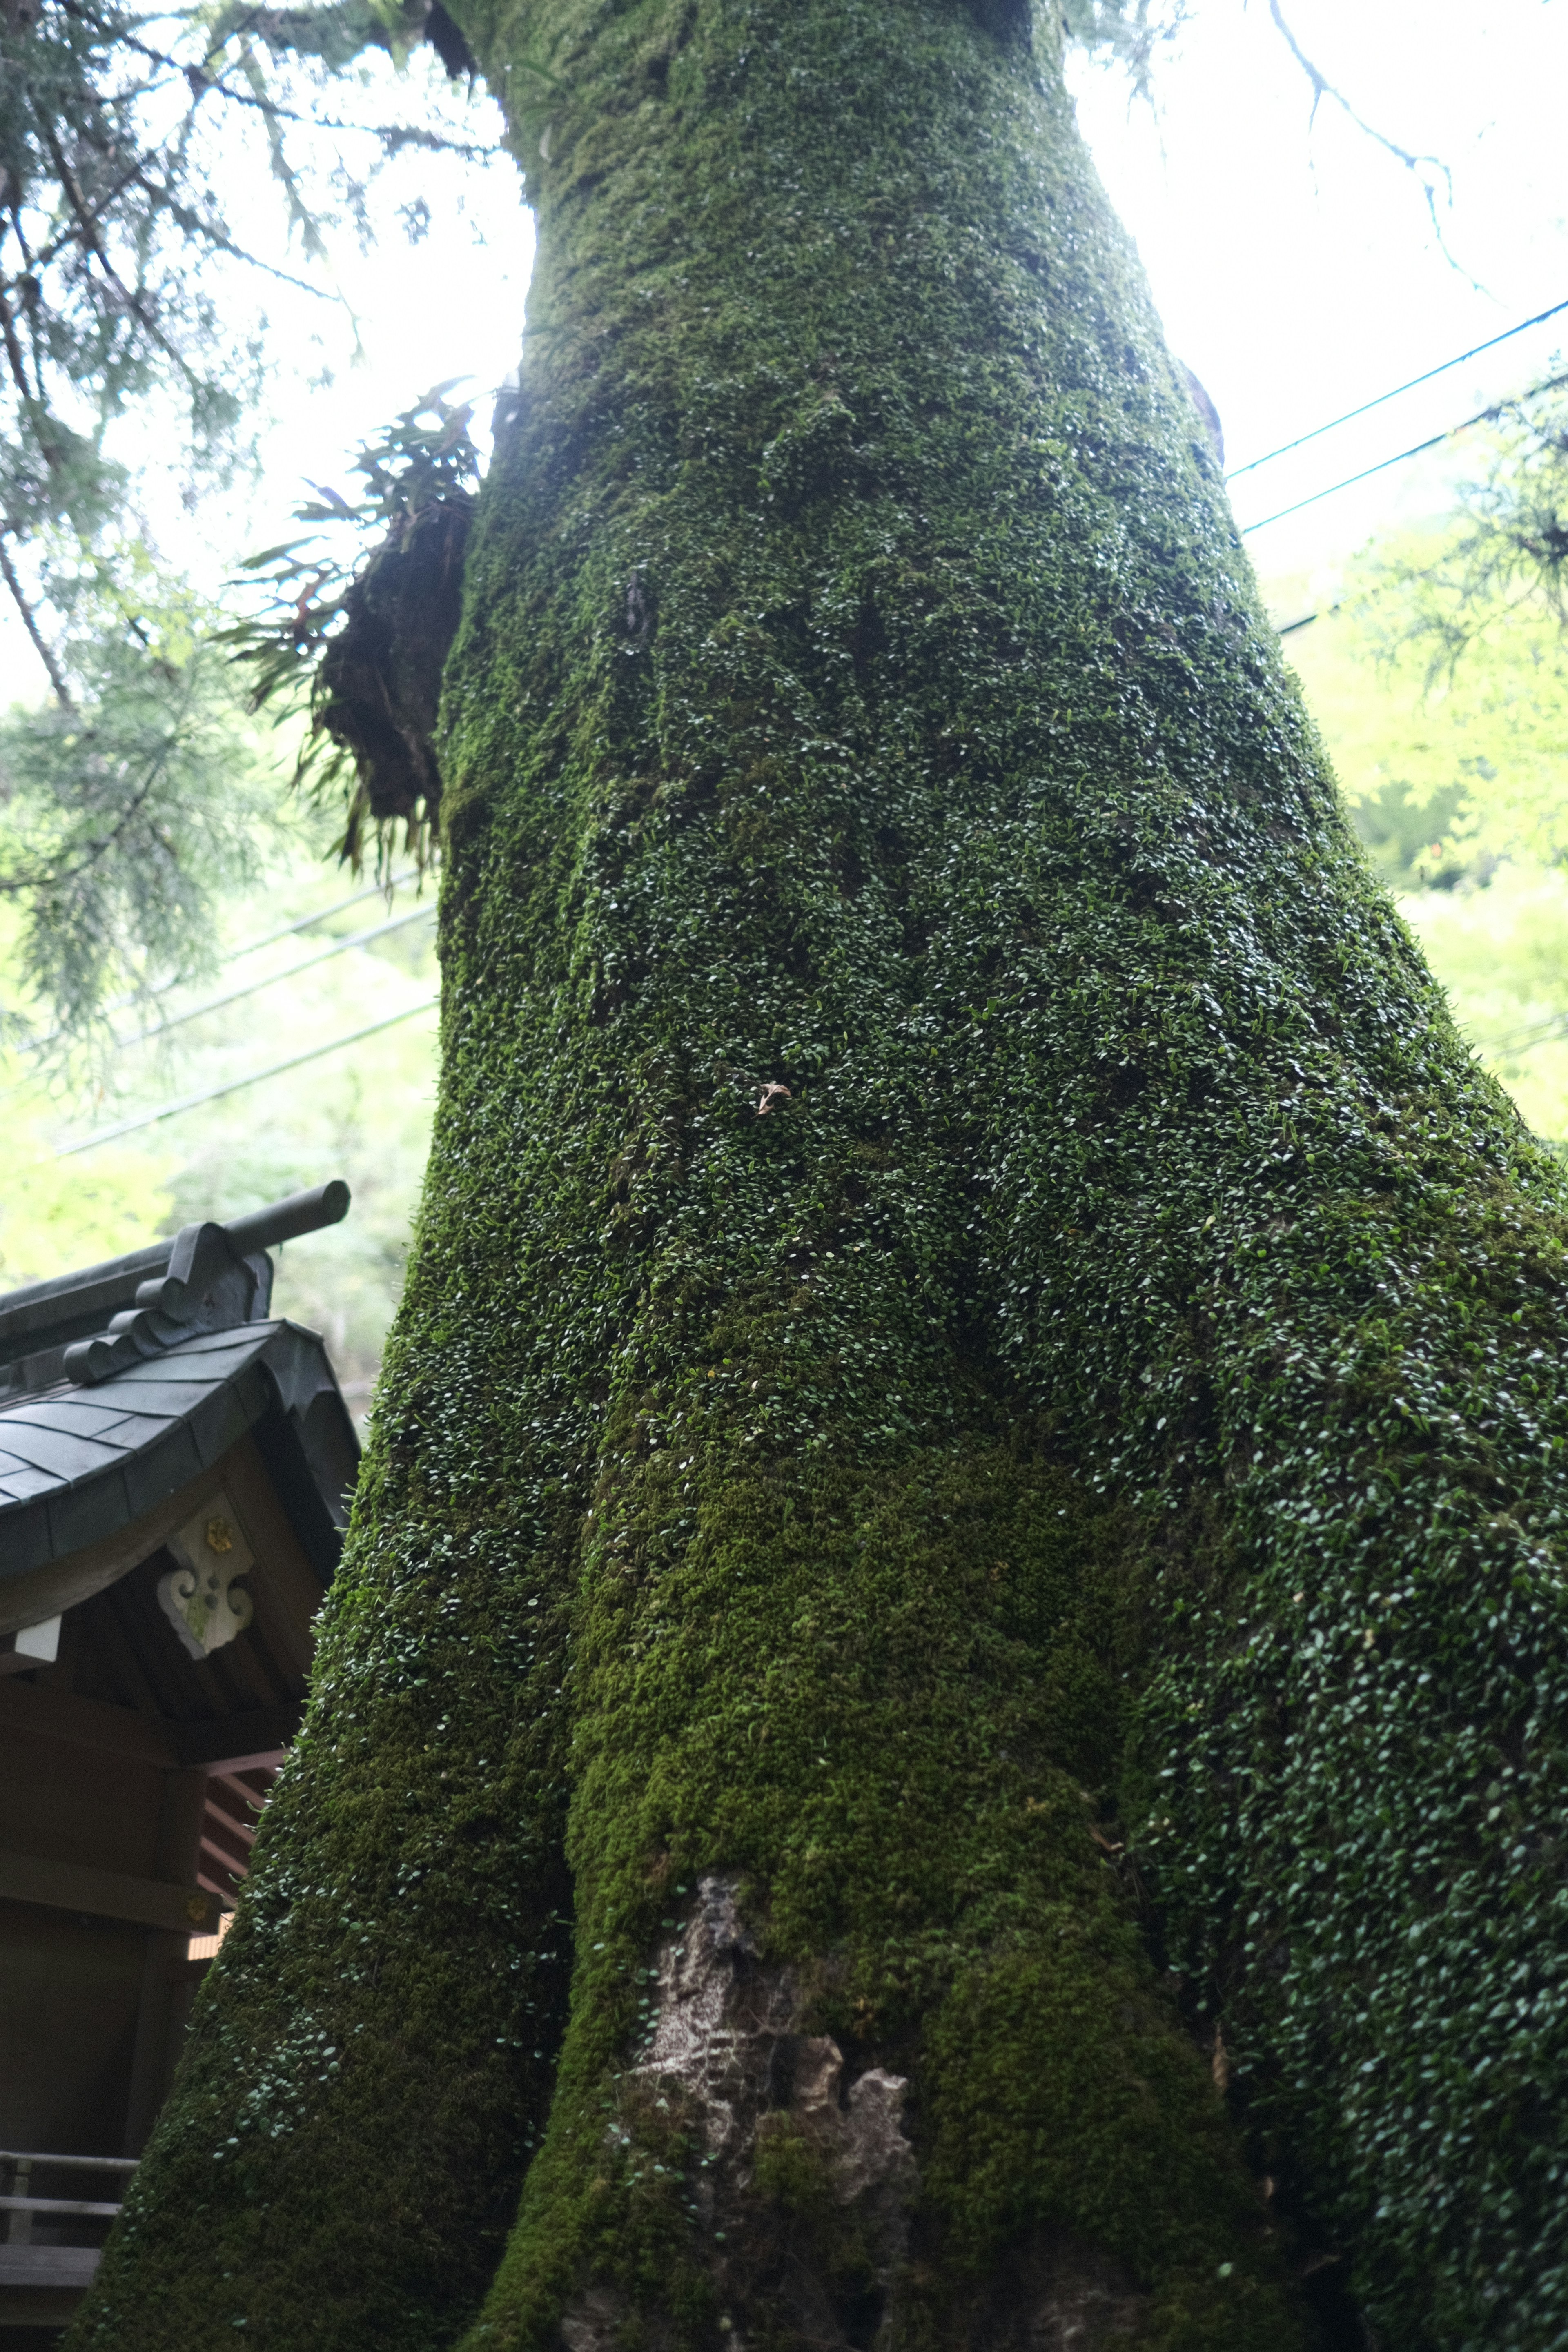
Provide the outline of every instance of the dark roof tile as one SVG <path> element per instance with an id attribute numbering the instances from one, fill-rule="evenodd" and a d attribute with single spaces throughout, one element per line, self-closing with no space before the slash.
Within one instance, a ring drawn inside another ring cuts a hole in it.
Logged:
<path id="1" fill-rule="evenodd" d="M 127 1458 L 123 1475 L 131 1517 L 139 1517 L 195 1477 L 216 1457 L 207 1455 L 189 1425 L 180 1423 L 166 1432 L 158 1443 Z"/>
<path id="2" fill-rule="evenodd" d="M 101 1437 L 122 1428 L 133 1418 L 121 1403 L 102 1401 L 79 1389 L 64 1386 L 41 1397 L 2 1407 L 5 1428 L 31 1427 L 66 1432 L 75 1434 Z"/>
<path id="3" fill-rule="evenodd" d="M 274 1408 L 302 1414 L 319 1392 L 338 1393 L 318 1335 L 284 1322 L 265 1321 L 192 1337 L 89 1388 L 55 1388 L 0 1404 L 0 1597 L 6 1579 L 98 1541 L 174 1494 L 209 1467 Z M 350 1464 L 353 1456 L 352 1425 L 339 1400 Z"/>
<path id="4" fill-rule="evenodd" d="M 0 1424 L 0 1440 L 8 1454 L 52 1474 L 57 1481 L 74 1484 L 120 1464 L 126 1449 L 81 1433 L 16 1422 L 7 1415 Z"/>
<path id="5" fill-rule="evenodd" d="M 26 1498 L 52 1490 L 58 1483 L 53 1475 L 22 1462 L 9 1454 L 0 1454 L 0 1496 L 7 1500 Z"/>

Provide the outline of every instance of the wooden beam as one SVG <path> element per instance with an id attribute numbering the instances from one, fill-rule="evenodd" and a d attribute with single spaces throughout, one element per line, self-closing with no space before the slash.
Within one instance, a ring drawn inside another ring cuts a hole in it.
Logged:
<path id="1" fill-rule="evenodd" d="M 259 1824 L 255 1815 L 244 1822 L 237 1820 L 222 1805 L 209 1801 L 205 1811 L 202 1835 L 216 1841 L 218 1850 L 229 1850 L 247 1867 Z"/>
<path id="2" fill-rule="evenodd" d="M 303 1713 L 302 1702 L 291 1700 L 269 1706 L 201 1722 L 168 1726 L 182 1764 L 216 1773 L 228 1774 L 281 1763 L 284 1748 L 299 1730 Z"/>
<path id="3" fill-rule="evenodd" d="M 0 2196 L 0 2211 L 54 2214 L 100 2218 L 118 2216 L 121 2210 L 119 2202 L 8 2196 Z"/>
<path id="4" fill-rule="evenodd" d="M 124 1622 L 124 1584 L 105 1589 L 102 1608 L 95 1612 L 90 1637 L 116 1678 L 123 1702 L 154 1719 L 166 1720 L 165 1695 L 155 1690 L 142 1664 Z"/>
<path id="5" fill-rule="evenodd" d="M 249 1871 L 249 1849 L 240 1847 L 237 1841 L 225 1836 L 212 1822 L 210 1818 L 202 1832 L 200 1843 L 205 1854 L 237 1880 L 243 1878 Z"/>
<path id="6" fill-rule="evenodd" d="M 227 1481 L 266 1573 L 252 1580 L 258 1622 L 270 1649 L 295 1687 L 303 1688 L 314 1651 L 314 1622 L 324 1591 L 283 1507 L 251 1433 L 239 1441 L 226 1458 Z"/>
<path id="7" fill-rule="evenodd" d="M 141 2159 L 137 2157 L 74 2156 L 53 2154 L 35 2150 L 24 2151 L 0 2149 L 0 2164 L 20 2164 L 54 2170 L 112 2172 L 129 2176 L 137 2169 Z"/>
<path id="8" fill-rule="evenodd" d="M 37 1736 L 168 1769 L 179 1760 L 172 1742 L 176 1727 L 159 1717 L 41 1685 L 37 1685 L 0 1680 L 0 1721 Z"/>
<path id="9" fill-rule="evenodd" d="M 0 2244 L 0 2288 L 44 2290 L 74 2289 L 78 2294 L 89 2284 L 101 2256 L 101 2247 L 44 2246 Z M 59 2304 L 46 2304 L 40 2294 L 37 2305 L 26 2305 L 19 2310 L 9 2294 L 0 2308 L 0 2322 L 37 2320 L 46 2325 L 62 2315 Z"/>
<path id="10" fill-rule="evenodd" d="M 247 1830 L 234 1822 L 217 1808 L 208 1807 L 204 1817 L 202 1840 L 211 1850 L 226 1854 L 243 1870 L 248 1867 L 256 1832 L 254 1823 Z"/>
<path id="11" fill-rule="evenodd" d="M 205 1777 L 205 1811 L 209 1819 L 216 1819 L 226 1829 L 230 1829 L 245 1841 L 247 1852 L 256 1836 L 259 1821 L 259 1804 L 246 1785 L 223 1775 L 212 1774 Z"/>
<path id="12" fill-rule="evenodd" d="M 48 1687 L 0 1680 L 0 1721 L 37 1736 L 128 1758 L 166 1769 L 178 1764 L 222 1776 L 276 1768 L 303 1718 L 302 1702 L 290 1700 L 226 1717 L 185 1723 Z"/>
<path id="13" fill-rule="evenodd" d="M 186 1937 L 166 1930 L 147 1936 L 121 2144 L 128 2156 L 140 2156 L 167 2093 L 183 2019 L 180 1998 L 162 1977 L 167 1961 L 184 1956 Z M 153 1861 L 153 1874 L 159 1882 L 185 1887 L 198 1877 L 201 1825 L 205 1818 L 207 1785 L 205 1773 L 177 1770 L 163 1775 L 158 1835 Z"/>
<path id="14" fill-rule="evenodd" d="M 169 1884 L 38 1856 L 0 1852 L 0 1897 L 90 1916 L 114 1918 L 187 1935 L 216 1932 L 221 1909 L 216 1897 L 196 1886 Z"/>

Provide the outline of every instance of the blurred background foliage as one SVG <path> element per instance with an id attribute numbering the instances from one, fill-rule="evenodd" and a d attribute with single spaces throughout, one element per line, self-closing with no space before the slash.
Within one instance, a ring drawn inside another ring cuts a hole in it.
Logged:
<path id="1" fill-rule="evenodd" d="M 1370 856 L 1385 880 L 1399 892 L 1484 882 L 1502 859 L 1551 866 L 1568 853 L 1568 635 L 1539 595 L 1499 610 L 1454 663 L 1433 663 L 1426 642 L 1404 626 L 1405 587 L 1368 584 L 1373 563 L 1426 567 L 1435 552 L 1429 534 L 1380 548 L 1353 570 L 1340 606 L 1285 638 L 1287 656 L 1299 673 Z"/>
<path id="2" fill-rule="evenodd" d="M 1480 1059 L 1508 1086 L 1530 1127 L 1568 1154 L 1568 625 L 1562 571 L 1568 555 L 1568 402 L 1539 403 L 1473 446 L 1471 478 L 1458 483 L 1453 509 L 1426 527 L 1374 539 L 1335 583 L 1268 583 L 1271 604 L 1368 855 L 1398 898 Z"/>

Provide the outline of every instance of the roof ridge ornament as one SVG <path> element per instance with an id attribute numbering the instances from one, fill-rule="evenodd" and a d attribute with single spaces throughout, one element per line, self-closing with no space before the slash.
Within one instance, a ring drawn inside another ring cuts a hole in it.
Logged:
<path id="1" fill-rule="evenodd" d="M 175 1238 L 167 1273 L 139 1283 L 134 1307 L 113 1315 L 105 1331 L 66 1347 L 64 1374 L 75 1386 L 93 1385 L 202 1331 L 225 1329 L 265 1318 L 270 1303 L 273 1265 L 263 1250 L 240 1256 L 227 1229 L 207 1220 L 185 1225 Z"/>
<path id="2" fill-rule="evenodd" d="M 33 1388 L 63 1377 L 76 1386 L 91 1386 L 204 1332 L 226 1330 L 265 1318 L 270 1307 L 272 1271 L 268 1247 L 342 1221 L 351 1202 L 349 1186 L 335 1180 L 221 1223 L 206 1219 L 185 1225 L 173 1240 L 0 1297 L 0 1368 L 8 1356 L 16 1360 L 9 1384 Z M 106 1322 L 95 1331 L 91 1318 L 107 1311 Z"/>

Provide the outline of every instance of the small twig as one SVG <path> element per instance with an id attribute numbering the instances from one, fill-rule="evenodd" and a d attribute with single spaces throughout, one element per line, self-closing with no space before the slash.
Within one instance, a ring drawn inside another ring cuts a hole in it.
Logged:
<path id="1" fill-rule="evenodd" d="M 75 175 L 60 146 L 52 121 L 35 107 L 35 113 L 40 122 L 59 183 L 78 220 L 82 246 L 96 257 L 107 278 L 148 336 L 193 391 L 198 388 L 195 372 L 157 325 L 138 295 L 123 283 L 110 260 Z"/>
<path id="2" fill-rule="evenodd" d="M 99 261 L 110 281 L 133 310 L 135 306 L 129 291 L 121 281 L 103 247 L 92 207 L 88 204 L 76 176 L 60 146 L 53 119 L 39 108 L 35 99 L 33 110 L 49 152 L 60 186 L 65 192 L 78 227 L 78 239 Z"/>
<path id="3" fill-rule="evenodd" d="M 58 700 L 64 710 L 74 715 L 76 705 L 51 648 L 41 631 L 4 542 L 0 536 L 0 572 L 16 605 L 26 630 L 45 667 Z"/>
<path id="4" fill-rule="evenodd" d="M 1436 210 L 1435 175 L 1441 177 L 1451 207 L 1453 194 L 1451 169 L 1437 155 L 1410 152 L 1366 121 L 1307 55 L 1283 14 L 1281 0 L 1269 0 L 1269 16 L 1313 90 L 1310 121 L 1315 119 L 1319 105 L 1325 97 L 1340 108 L 1355 127 L 1410 172 L 1420 185 L 1436 241 L 1450 264 L 1476 284 L 1448 247 Z"/>
<path id="5" fill-rule="evenodd" d="M 142 174 L 152 156 L 161 151 L 155 146 L 124 167 L 119 177 L 100 196 L 95 205 L 85 207 L 95 226 L 132 184 L 146 185 Z M 67 247 L 83 240 L 80 225 L 64 231 L 44 247 L 31 266 L 36 272 L 52 264 Z M 113 151 L 85 124 L 79 127 L 79 136 L 92 145 L 98 155 L 107 162 L 112 159 Z"/>
<path id="6" fill-rule="evenodd" d="M 45 356 L 41 347 L 37 316 L 38 305 L 30 301 L 26 308 L 26 327 L 32 352 L 34 378 L 38 387 L 38 405 L 44 405 Z M 27 242 L 19 200 L 12 210 L 12 226 L 27 276 L 37 281 L 37 265 Z M 42 451 L 51 469 L 57 460 L 47 443 Z"/>
<path id="7" fill-rule="evenodd" d="M 503 146 L 453 140 L 415 125 L 393 123 L 362 123 L 285 106 L 266 90 L 259 94 L 237 89 L 226 79 L 227 68 L 214 71 L 219 54 L 213 50 L 199 71 L 203 78 L 202 98 L 212 92 L 226 103 L 250 109 L 279 121 L 306 125 L 313 131 L 336 131 L 371 139 L 384 144 L 393 140 L 433 152 L 449 153 L 463 161 L 493 161 L 504 152 Z M 120 45 L 179 71 L 173 61 L 128 35 L 121 37 Z M 225 37 L 233 38 L 243 26 L 231 26 Z"/>
<path id="8" fill-rule="evenodd" d="M 139 168 L 132 176 L 154 205 L 164 211 L 192 239 L 198 239 L 277 281 L 329 303 L 342 299 L 268 262 L 227 238 L 221 229 L 184 205 L 167 190 L 150 180 Z"/>
<path id="9" fill-rule="evenodd" d="M 33 398 L 26 381 L 23 356 L 11 311 L 5 299 L 4 287 L 0 285 L 0 337 L 4 341 L 11 373 L 24 402 L 31 405 Z"/>
<path id="10" fill-rule="evenodd" d="M 264 107 L 261 115 L 274 178 L 281 189 L 292 224 L 299 229 L 305 252 L 310 258 L 326 260 L 326 247 L 315 217 L 302 196 L 274 115 Z M 239 68 L 258 100 L 267 96 L 266 77 L 257 61 L 247 35 L 239 44 Z"/>

